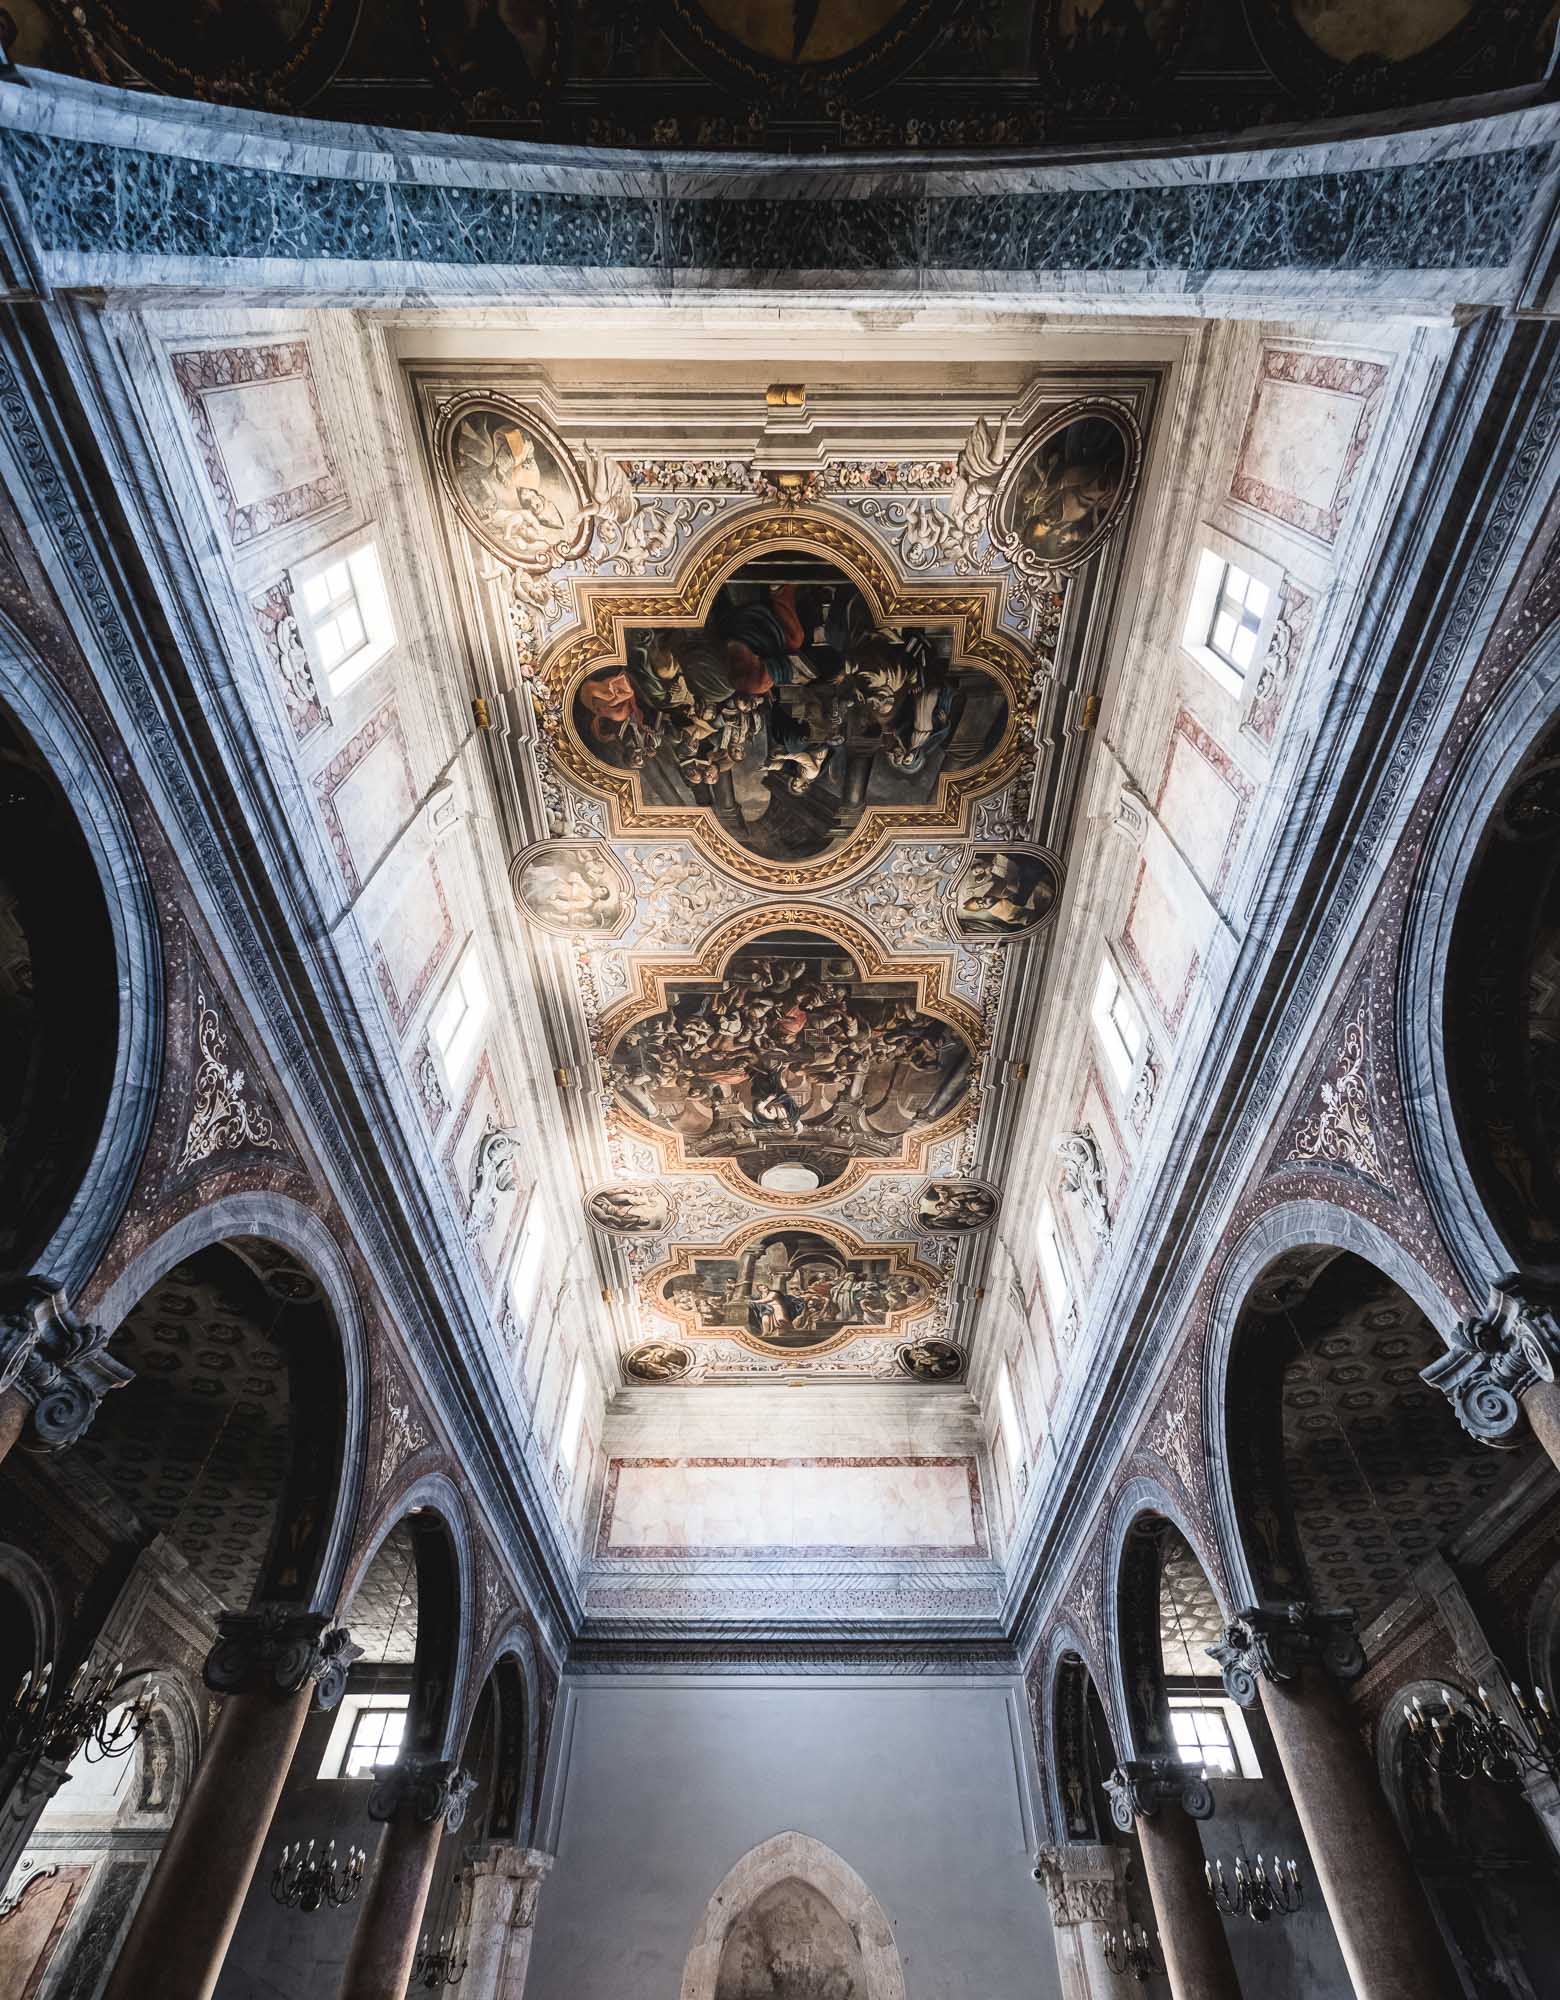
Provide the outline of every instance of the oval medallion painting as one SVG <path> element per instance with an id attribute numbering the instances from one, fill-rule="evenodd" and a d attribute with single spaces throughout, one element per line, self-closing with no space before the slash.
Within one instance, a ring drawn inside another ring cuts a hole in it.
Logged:
<path id="1" fill-rule="evenodd" d="M 616 858 L 604 843 L 584 842 L 545 842 L 520 854 L 512 865 L 511 880 L 516 902 L 523 914 L 540 929 L 560 937 L 613 937 L 625 927 L 633 914 L 633 899 Z"/>
<path id="2" fill-rule="evenodd" d="M 902 1345 L 898 1351 L 899 1363 L 906 1373 L 923 1382 L 941 1382 L 953 1380 L 959 1376 L 964 1366 L 964 1355 L 958 1347 L 940 1339 L 927 1339 Z"/>
<path id="3" fill-rule="evenodd" d="M 1038 847 L 978 846 L 947 892 L 949 914 L 956 936 L 969 941 L 993 941 L 1027 936 L 1040 929 L 1055 913 L 1060 887 L 1060 869 L 1054 858 Z"/>
<path id="4" fill-rule="evenodd" d="M 596 1189 L 585 1198 L 586 1214 L 593 1225 L 610 1234 L 620 1236 L 659 1234 L 671 1225 L 673 1207 L 665 1190 L 651 1183 L 620 1183 Z"/>
<path id="5" fill-rule="evenodd" d="M 887 80 L 914 60 L 958 12 L 955 0 L 663 0 L 666 29 L 671 40 L 704 75 L 753 96 L 779 88 L 818 90 L 850 82 L 856 91 Z"/>
<path id="6" fill-rule="evenodd" d="M 589 542 L 593 525 L 584 488 L 563 444 L 532 412 L 506 398 L 479 394 L 457 398 L 441 413 L 434 445 L 440 468 L 460 516 L 471 532 L 503 559 L 529 571 L 542 572 L 581 553 Z"/>
<path id="7" fill-rule="evenodd" d="M 1086 562 L 1111 534 L 1134 490 L 1141 461 L 1141 440 L 1136 420 L 1126 405 L 1102 397 L 1059 413 L 1020 448 L 1003 475 L 992 504 L 991 539 L 996 548 L 1022 571 L 1073 570 Z"/>
<path id="8" fill-rule="evenodd" d="M 651 1341 L 642 1344 L 630 1352 L 623 1361 L 624 1372 L 630 1381 L 649 1383 L 672 1381 L 685 1377 L 692 1368 L 694 1357 L 689 1349 L 671 1342 Z"/>
<path id="9" fill-rule="evenodd" d="M 995 1218 L 1001 1197 L 993 1186 L 974 1180 L 942 1179 L 927 1183 L 916 1199 L 916 1222 L 921 1229 L 937 1234 L 964 1233 L 984 1228 Z"/>

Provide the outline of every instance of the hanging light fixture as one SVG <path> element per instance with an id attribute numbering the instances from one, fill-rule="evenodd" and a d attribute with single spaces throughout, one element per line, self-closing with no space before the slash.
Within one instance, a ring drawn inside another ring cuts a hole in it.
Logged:
<path id="1" fill-rule="evenodd" d="M 312 1913 L 328 1904 L 335 1909 L 350 1903 L 360 1890 L 366 1857 L 364 1848 L 349 1844 L 345 1858 L 338 1863 L 333 1836 L 316 1857 L 316 1840 L 285 1845 L 271 1880 L 271 1896 L 279 1905 Z"/>
<path id="2" fill-rule="evenodd" d="M 1235 1857 L 1233 1885 L 1226 1883 L 1223 1860 L 1204 1864 L 1208 1891 L 1223 1914 L 1231 1916 L 1245 1915 L 1256 1923 L 1265 1923 L 1275 1916 L 1293 1914 L 1302 1907 L 1303 1895 L 1296 1861 L 1274 1859 L 1271 1877 L 1260 1853 L 1249 1868 L 1243 1855 Z"/>
<path id="3" fill-rule="evenodd" d="M 418 1942 L 409 1985 L 430 1991 L 458 1985 L 466 1972 L 468 1963 L 471 1884 L 469 1870 L 463 1865 L 447 1885 L 441 1919 L 433 1932 L 424 1931 Z"/>
<path id="4" fill-rule="evenodd" d="M 1129 1976 L 1144 1984 L 1160 1969 L 1154 1949 L 1154 1941 L 1143 1925 L 1139 1923 L 1119 1930 L 1109 1928 L 1101 1933 L 1101 1945 L 1107 1967 L 1116 1976 Z"/>
<path id="5" fill-rule="evenodd" d="M 1419 1694 L 1403 1704 L 1409 1746 L 1423 1767 L 1440 1779 L 1453 1778 L 1467 1782 L 1480 1775 L 1500 1785 L 1520 1786 L 1540 1774 L 1560 1783 L 1560 1724 L 1544 1688 L 1537 1686 L 1526 1692 L 1514 1682 L 1508 1682 L 1522 1728 L 1516 1728 L 1496 1710 L 1482 1684 L 1471 1701 L 1443 1685 L 1440 1700 L 1427 1705 Z"/>
<path id="6" fill-rule="evenodd" d="M 146 1682 L 132 1702 L 115 1701 L 126 1683 L 123 1661 L 92 1671 L 86 1661 L 79 1666 L 62 1696 L 55 1689 L 52 1661 L 45 1664 L 35 1677 L 30 1670 L 22 1676 L 3 1721 L 3 1738 L 7 1754 L 19 1754 L 34 1763 L 44 1758 L 66 1766 L 82 1753 L 92 1763 L 125 1756 L 144 1733 L 159 1692 L 156 1682 Z"/>

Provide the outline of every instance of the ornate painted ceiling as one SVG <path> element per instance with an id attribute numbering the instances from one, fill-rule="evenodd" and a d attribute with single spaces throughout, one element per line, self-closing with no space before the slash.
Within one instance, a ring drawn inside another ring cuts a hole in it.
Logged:
<path id="1" fill-rule="evenodd" d="M 686 398 L 562 396 L 540 371 L 410 367 L 430 482 L 469 641 L 491 667 L 490 743 L 518 831 L 511 875 L 572 1124 L 578 1180 L 631 1383 L 730 1381 L 809 1373 L 904 1382 L 959 1380 L 1021 1083 L 1098 699 L 1098 682 L 1160 384 L 1156 370 L 1046 371 L 1003 400 L 947 393 L 759 383 L 712 392 L 726 454 L 702 455 Z"/>

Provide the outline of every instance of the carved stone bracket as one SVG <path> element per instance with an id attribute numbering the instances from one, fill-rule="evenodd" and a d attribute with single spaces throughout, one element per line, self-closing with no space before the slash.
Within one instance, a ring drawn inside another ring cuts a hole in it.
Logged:
<path id="1" fill-rule="evenodd" d="M 415 1821 L 427 1825 L 442 1817 L 449 1831 L 458 1830 L 464 1820 L 468 1796 L 475 1788 L 476 1780 L 455 1761 L 436 1759 L 424 1753 L 408 1752 L 376 1778 L 369 1795 L 368 1814 L 375 1821 L 387 1822 L 395 1818 L 403 1805 Z"/>
<path id="2" fill-rule="evenodd" d="M 1115 1825 L 1123 1832 L 1129 1832 L 1136 1817 L 1151 1817 L 1167 1806 L 1180 1805 L 1192 1819 L 1204 1820 L 1214 1815 L 1213 1791 L 1200 1769 L 1182 1763 L 1176 1757 L 1156 1756 L 1144 1759 L 1126 1761 L 1116 1767 L 1104 1784 Z"/>
<path id="3" fill-rule="evenodd" d="M 1062 1928 L 1089 1923 L 1114 1925 L 1122 1920 L 1121 1887 L 1122 1851 L 1109 1846 L 1073 1844 L 1044 1846 L 1038 1853 L 1036 1875 L 1046 1886 L 1053 1926 Z"/>
<path id="4" fill-rule="evenodd" d="M 1359 1679 L 1367 1663 L 1357 1632 L 1357 1615 L 1351 1610 L 1321 1610 L 1304 1602 L 1246 1608 L 1229 1624 L 1223 1643 L 1204 1649 L 1219 1664 L 1226 1693 L 1242 1707 L 1250 1708 L 1257 1704 L 1260 1678 L 1282 1683 L 1294 1682 L 1306 1666 L 1317 1666 L 1343 1683 Z"/>
<path id="5" fill-rule="evenodd" d="M 1080 1200 L 1093 1235 L 1101 1244 L 1109 1240 L 1112 1226 L 1108 1195 L 1108 1179 L 1102 1153 L 1092 1129 L 1086 1125 L 1077 1130 L 1060 1135 L 1054 1141 L 1054 1150 L 1062 1161 L 1061 1186 Z"/>
<path id="6" fill-rule="evenodd" d="M 1524 1442 L 1525 1426 L 1520 1399 L 1535 1383 L 1554 1383 L 1560 1362 L 1560 1324 L 1551 1299 L 1513 1273 L 1493 1281 L 1487 1311 L 1457 1322 L 1448 1351 L 1420 1372 L 1423 1380 L 1446 1395 L 1462 1428 L 1479 1441 L 1500 1448 L 1513 1448 Z"/>
<path id="7" fill-rule="evenodd" d="M 328 1615 L 270 1602 L 249 1613 L 223 1613 L 218 1620 L 219 1639 L 204 1663 L 205 1684 L 216 1693 L 267 1692 L 280 1696 L 295 1695 L 309 1680 L 315 1683 L 317 1707 L 333 1710 L 343 1695 L 350 1666 L 363 1654 L 345 1628 L 331 1626 Z"/>
<path id="8" fill-rule="evenodd" d="M 7 1295 L 0 1307 L 0 1390 L 15 1389 L 33 1406 L 28 1446 L 39 1451 L 58 1452 L 77 1442 L 90 1426 L 104 1395 L 133 1380 L 133 1371 L 106 1352 L 109 1335 L 102 1327 L 81 1322 L 68 1308 L 64 1294 L 44 1279 L 28 1278 Z"/>

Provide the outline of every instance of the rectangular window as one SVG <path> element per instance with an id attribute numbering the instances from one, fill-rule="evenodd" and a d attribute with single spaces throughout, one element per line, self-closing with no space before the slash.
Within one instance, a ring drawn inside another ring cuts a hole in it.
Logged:
<path id="1" fill-rule="evenodd" d="M 1133 1074 L 1144 1047 L 1144 1026 L 1136 1008 L 1120 979 L 1113 962 L 1107 957 L 1102 964 L 1092 1009 L 1092 1018 L 1111 1072 L 1119 1088 L 1124 1088 Z"/>
<path id="2" fill-rule="evenodd" d="M 464 1074 L 489 1008 L 488 994 L 478 952 L 474 945 L 469 946 L 430 1016 L 430 1033 L 452 1081 Z"/>
<path id="3" fill-rule="evenodd" d="M 1170 1696 L 1172 1732 L 1180 1761 L 1217 1775 L 1254 1779 L 1261 1775 L 1247 1724 L 1234 1703 L 1217 1697 Z"/>
<path id="4" fill-rule="evenodd" d="M 1253 663 L 1257 640 L 1270 600 L 1271 590 L 1233 562 L 1224 562 L 1205 643 L 1243 680 Z"/>
<path id="5" fill-rule="evenodd" d="M 349 1694 L 344 1697 L 336 1713 L 326 1753 L 318 1774 L 321 1780 L 372 1778 L 378 1769 L 396 1762 L 403 1744 L 409 1700 L 406 1694 Z"/>
<path id="6" fill-rule="evenodd" d="M 1065 1311 L 1070 1299 L 1071 1287 L 1064 1255 L 1062 1250 L 1054 1208 L 1048 1196 L 1042 1204 L 1038 1229 L 1038 1255 L 1042 1284 L 1050 1311 L 1054 1319 L 1059 1319 Z"/>
<path id="7" fill-rule="evenodd" d="M 572 1472 L 576 1462 L 583 1425 L 587 1387 L 587 1376 L 582 1362 L 576 1359 L 565 1408 L 559 1442 L 559 1455 L 564 1466 Z"/>
<path id="8" fill-rule="evenodd" d="M 346 554 L 327 558 L 302 570 L 294 607 L 309 641 L 316 666 L 324 676 L 331 695 L 340 695 L 386 655 L 396 642 L 393 621 L 376 545 L 371 540 Z"/>
<path id="9" fill-rule="evenodd" d="M 534 1194 L 511 1269 L 508 1288 L 510 1304 L 521 1322 L 529 1322 L 532 1314 L 533 1300 L 539 1278 L 544 1242 L 544 1231 L 539 1201 Z"/>
<path id="10" fill-rule="evenodd" d="M 1000 1364 L 997 1380 L 998 1421 L 1015 1483 L 1027 1456 L 1010 1372 L 1005 1358 Z"/>

